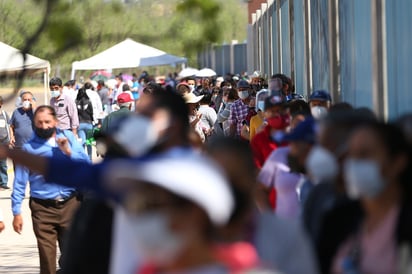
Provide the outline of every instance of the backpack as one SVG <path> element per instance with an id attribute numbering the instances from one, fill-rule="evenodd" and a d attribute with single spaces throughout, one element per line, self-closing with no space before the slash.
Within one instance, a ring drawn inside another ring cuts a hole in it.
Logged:
<path id="1" fill-rule="evenodd" d="M 0 143 L 8 143 L 10 140 L 9 136 L 10 136 L 9 120 L 9 118 L 7 114 L 6 114 L 4 110 L 2 110 L 0 114 Z"/>
<path id="2" fill-rule="evenodd" d="M 83 98 L 79 100 L 76 100 L 76 104 L 78 113 L 79 121 L 82 122 L 92 122 L 93 120 L 93 107 L 91 101 L 87 98 Z"/>

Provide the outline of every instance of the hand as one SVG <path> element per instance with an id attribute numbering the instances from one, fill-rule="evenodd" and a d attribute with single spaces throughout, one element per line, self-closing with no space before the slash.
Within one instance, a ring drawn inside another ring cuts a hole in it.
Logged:
<path id="1" fill-rule="evenodd" d="M 15 215 L 13 219 L 13 227 L 14 231 L 18 233 L 19 234 L 21 234 L 22 229 L 23 225 L 23 222 L 22 215 L 20 214 L 16 215 Z"/>
<path id="2" fill-rule="evenodd" d="M 71 151 L 68 139 L 66 138 L 57 138 L 56 143 L 57 141 L 58 146 L 63 153 L 69 156 L 71 155 Z"/>
<path id="3" fill-rule="evenodd" d="M 5 228 L 4 222 L 0 221 L 0 234 Z"/>
<path id="4" fill-rule="evenodd" d="M 14 148 L 15 146 L 15 139 L 13 138 L 11 138 L 9 142 L 9 148 Z"/>

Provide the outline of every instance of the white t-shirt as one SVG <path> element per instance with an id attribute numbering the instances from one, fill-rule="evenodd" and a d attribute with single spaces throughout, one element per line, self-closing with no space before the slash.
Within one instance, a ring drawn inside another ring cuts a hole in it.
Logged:
<path id="1" fill-rule="evenodd" d="M 258 181 L 268 187 L 275 187 L 277 195 L 276 200 L 276 213 L 279 217 L 295 219 L 299 217 L 300 209 L 300 205 L 296 191 L 298 183 L 302 176 L 301 174 L 293 173 L 290 172 L 290 168 L 287 163 L 287 158 L 289 151 L 289 147 L 280 147 L 272 152 L 265 162 L 258 176 Z"/>

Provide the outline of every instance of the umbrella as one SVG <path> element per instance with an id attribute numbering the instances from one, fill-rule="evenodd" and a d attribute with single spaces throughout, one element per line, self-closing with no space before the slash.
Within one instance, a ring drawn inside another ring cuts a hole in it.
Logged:
<path id="1" fill-rule="evenodd" d="M 200 70 L 195 76 L 200 77 L 211 77 L 216 76 L 216 72 L 213 70 L 209 68 L 204 68 Z"/>
<path id="2" fill-rule="evenodd" d="M 111 73 L 104 70 L 100 70 L 92 73 L 89 78 L 90 78 L 90 80 L 98 81 L 101 80 L 106 81 L 112 77 L 112 75 Z"/>
<path id="3" fill-rule="evenodd" d="M 186 68 L 185 68 L 181 71 L 179 72 L 178 76 L 181 78 L 189 77 L 191 76 L 195 76 L 199 71 L 199 70 L 194 68 L 188 67 Z"/>
<path id="4" fill-rule="evenodd" d="M 126 74 L 122 73 L 122 76 L 123 82 L 127 83 L 130 79 L 132 82 L 134 77 L 132 75 L 128 74 Z"/>

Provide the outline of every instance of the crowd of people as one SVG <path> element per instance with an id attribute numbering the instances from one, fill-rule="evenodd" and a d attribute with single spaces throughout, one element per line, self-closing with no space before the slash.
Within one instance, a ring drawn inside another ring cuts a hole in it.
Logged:
<path id="1" fill-rule="evenodd" d="M 30 209 L 39 252 L 41 274 L 72 273 L 150 274 L 155 273 L 283 273 L 287 274 L 314 273 L 412 273 L 412 234 L 411 173 L 412 115 L 406 114 L 395 121 L 382 121 L 371 109 L 355 107 L 345 102 L 334 102 L 326 90 L 316 90 L 306 97 L 296 92 L 291 78 L 278 73 L 266 80 L 258 75 L 242 76 L 227 75 L 209 78 L 188 77 L 179 79 L 171 76 L 158 84 L 145 72 L 128 83 L 119 75 L 108 86 L 101 80 L 96 83 L 87 82 L 79 88 L 72 79 L 65 84 L 58 78 L 52 78 L 49 84 L 51 99 L 49 105 L 37 106 L 32 92 L 22 91 L 18 106 L 10 118 L 3 112 L 0 121 L 0 179 L 0 187 L 8 190 L 6 158 L 13 159 L 15 175 L 11 194 L 14 231 L 23 232 L 21 207 L 28 182 L 30 186 Z M 94 164 L 92 145 L 103 160 Z M 57 242 L 62 253 L 57 268 L 56 263 Z M 0 218 L 0 232 L 5 228 Z"/>

